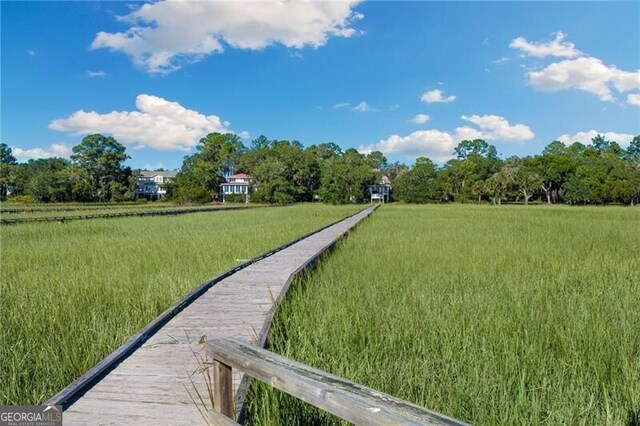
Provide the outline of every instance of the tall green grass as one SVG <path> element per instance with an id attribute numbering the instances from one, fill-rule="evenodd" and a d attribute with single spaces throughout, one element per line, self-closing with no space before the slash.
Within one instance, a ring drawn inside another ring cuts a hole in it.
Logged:
<path id="1" fill-rule="evenodd" d="M 269 337 L 270 349 L 302 362 L 474 424 L 638 424 L 640 420 L 640 210 L 636 208 L 594 208 L 440 205 L 432 206 L 384 206 L 358 228 L 315 272 L 291 286 L 288 298 L 278 312 Z M 338 420 L 264 385 L 254 385 L 247 408 L 250 424 L 333 424 Z"/>
<path id="2" fill-rule="evenodd" d="M 88 215 L 113 215 L 121 213 L 133 213 L 169 211 L 193 211 L 204 210 L 214 208 L 222 210 L 227 208 L 231 209 L 239 207 L 260 207 L 253 204 L 249 205 L 241 204 L 189 205 L 177 205 L 166 203 L 150 203 L 146 204 L 135 205 L 129 204 L 117 207 L 117 206 L 87 208 L 83 207 L 62 209 L 63 208 L 53 209 L 37 209 L 10 213 L 0 211 L 0 218 L 5 219 L 50 218 L 61 218 Z"/>
<path id="3" fill-rule="evenodd" d="M 206 213 L 181 216 L 85 220 L 63 223 L 42 223 L 3 226 L 0 230 L 1 241 L 0 306 L 0 404 L 37 404 L 54 394 L 83 373 L 167 308 L 201 283 L 234 265 L 356 211 L 360 206 L 331 207 L 320 205 L 298 205 L 289 207 Z"/>

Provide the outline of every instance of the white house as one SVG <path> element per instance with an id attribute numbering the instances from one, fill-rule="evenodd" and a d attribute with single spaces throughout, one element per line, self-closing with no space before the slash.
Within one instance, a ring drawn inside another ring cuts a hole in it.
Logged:
<path id="1" fill-rule="evenodd" d="M 168 171 L 141 171 L 137 183 L 134 194 L 134 199 L 143 198 L 151 200 L 155 200 L 163 198 L 166 196 L 166 184 L 175 178 L 178 172 Z"/>
<path id="2" fill-rule="evenodd" d="M 384 175 L 380 180 L 378 184 L 370 186 L 371 202 L 375 200 L 385 203 L 390 201 L 390 194 L 392 187 L 391 181 L 388 176 Z"/>
<path id="3" fill-rule="evenodd" d="M 253 179 L 251 176 L 244 173 L 238 173 L 229 176 L 226 178 L 227 182 L 220 184 L 220 192 L 223 202 L 231 195 L 244 195 L 245 202 L 249 201 L 250 194 L 252 193 L 254 188 Z"/>

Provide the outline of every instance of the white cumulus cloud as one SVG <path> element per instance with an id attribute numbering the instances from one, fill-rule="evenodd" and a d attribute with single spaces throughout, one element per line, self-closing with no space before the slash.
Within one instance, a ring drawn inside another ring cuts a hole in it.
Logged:
<path id="1" fill-rule="evenodd" d="M 484 135 L 481 131 L 476 128 L 474 128 L 467 126 L 460 126 L 462 127 L 457 127 L 453 133 L 454 140 L 458 143 L 463 140 L 486 139 L 491 139 L 488 135 Z"/>
<path id="2" fill-rule="evenodd" d="M 205 115 L 199 112 L 187 109 L 177 102 L 172 102 L 156 96 L 142 94 L 137 96 L 136 103 L 137 111 L 114 111 L 102 114 L 94 111 L 86 112 L 82 110 L 77 111 L 66 118 L 54 120 L 48 125 L 50 129 L 81 135 L 96 133 L 105 133 L 113 135 L 118 141 L 127 145 L 140 146 L 147 146 L 160 150 L 179 150 L 188 151 L 197 144 L 200 138 L 211 132 L 230 132 L 229 123 L 214 115 Z"/>
<path id="3" fill-rule="evenodd" d="M 529 84 L 540 90 L 549 91 L 556 91 L 573 88 L 595 94 L 603 101 L 614 101 L 612 92 L 613 88 L 622 93 L 633 89 L 640 88 L 640 70 L 633 72 L 620 70 L 613 66 L 606 65 L 602 60 L 592 57 L 582 57 L 571 60 L 566 60 L 551 64 L 540 71 L 532 71 L 527 74 Z"/>
<path id="4" fill-rule="evenodd" d="M 568 134 L 564 134 L 556 138 L 558 140 L 567 145 L 570 145 L 575 142 L 579 142 L 586 145 L 591 145 L 592 139 L 598 135 L 603 135 L 607 141 L 614 141 L 625 147 L 632 140 L 634 136 L 630 134 L 611 132 L 602 132 L 594 130 L 587 131 L 581 131 L 572 135 Z"/>
<path id="5" fill-rule="evenodd" d="M 415 124 L 423 124 L 429 121 L 430 120 L 430 116 L 426 114 L 418 114 L 414 116 L 410 121 Z"/>
<path id="6" fill-rule="evenodd" d="M 427 103 L 448 103 L 454 101 L 457 97 L 453 95 L 445 97 L 440 89 L 435 89 L 430 91 L 425 92 L 421 97 L 421 101 Z"/>
<path id="7" fill-rule="evenodd" d="M 640 93 L 636 93 L 632 94 L 628 94 L 627 97 L 627 103 L 631 105 L 633 105 L 640 106 Z"/>
<path id="8" fill-rule="evenodd" d="M 445 161 L 453 157 L 453 150 L 460 141 L 477 139 L 494 140 L 499 140 L 511 142 L 517 142 L 531 139 L 535 136 L 529 127 L 522 124 L 510 125 L 505 118 L 494 115 L 475 115 L 467 116 L 463 115 L 461 118 L 476 125 L 477 127 L 464 126 L 458 127 L 451 131 L 444 131 L 435 129 L 415 131 L 406 136 L 394 134 L 373 144 L 359 146 L 359 152 L 369 152 L 377 150 L 387 154 L 398 154 L 413 158 L 424 156 L 436 161 Z"/>
<path id="9" fill-rule="evenodd" d="M 526 56 L 530 56 L 542 58 L 548 56 L 573 58 L 582 55 L 582 52 L 576 49 L 574 44 L 569 42 L 563 42 L 565 34 L 560 31 L 554 33 L 555 37 L 552 41 L 546 43 L 544 42 L 529 42 L 523 37 L 517 37 L 516 39 L 512 40 L 508 47 L 519 50 Z"/>
<path id="10" fill-rule="evenodd" d="M 325 45 L 330 37 L 352 37 L 358 33 L 352 26 L 354 21 L 364 18 L 362 14 L 354 12 L 353 8 L 360 1 L 331 1 L 323 2 L 307 1 L 279 0 L 250 2 L 240 1 L 164 1 L 147 3 L 119 20 L 131 25 L 127 31 L 115 33 L 99 32 L 91 44 L 92 49 L 104 48 L 125 53 L 130 56 L 135 64 L 151 73 L 167 73 L 180 68 L 183 64 L 196 62 L 211 54 L 223 52 L 227 47 L 239 49 L 259 50 L 275 44 L 297 49 L 309 46 L 316 48 Z"/>
<path id="11" fill-rule="evenodd" d="M 485 115 L 481 116 L 477 115 L 468 116 L 464 115 L 461 118 L 478 126 L 483 138 L 491 140 L 495 139 L 507 141 L 521 141 L 533 139 L 534 134 L 528 126 L 522 124 L 510 125 L 508 121 L 503 117 L 494 115 Z"/>
<path id="12" fill-rule="evenodd" d="M 72 152 L 72 148 L 64 143 L 55 143 L 46 148 L 38 148 L 24 149 L 17 147 L 12 147 L 12 153 L 18 160 L 25 161 L 31 159 L 38 159 L 56 157 L 61 157 L 68 158 Z"/>
<path id="13" fill-rule="evenodd" d="M 611 102 L 616 100 L 614 90 L 622 94 L 640 87 L 640 69 L 635 71 L 626 71 L 605 63 L 601 59 L 586 55 L 577 49 L 574 44 L 563 41 L 566 35 L 559 31 L 555 35 L 554 41 L 546 42 L 530 42 L 521 36 L 511 41 L 509 47 L 522 51 L 524 56 L 531 56 L 540 58 L 549 56 L 567 58 L 558 62 L 552 63 L 541 69 L 527 71 L 527 83 L 536 89 L 544 91 L 556 91 L 572 89 L 582 90 L 595 95 L 602 101 Z"/>
<path id="14" fill-rule="evenodd" d="M 452 135 L 449 133 L 434 129 L 416 131 L 406 136 L 394 135 L 382 140 L 375 144 L 360 147 L 359 150 L 363 152 L 378 150 L 386 154 L 399 154 L 414 158 L 425 156 L 436 161 L 442 161 L 450 158 L 456 143 Z"/>

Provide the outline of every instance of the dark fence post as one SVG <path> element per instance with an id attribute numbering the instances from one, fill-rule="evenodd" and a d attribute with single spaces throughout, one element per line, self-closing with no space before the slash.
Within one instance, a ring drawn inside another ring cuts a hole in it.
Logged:
<path id="1" fill-rule="evenodd" d="M 235 415 L 233 407 L 233 394 L 232 371 L 231 367 L 214 359 L 213 365 L 214 379 L 213 377 L 214 387 L 214 407 L 215 411 L 219 412 L 232 419 L 235 419 Z"/>

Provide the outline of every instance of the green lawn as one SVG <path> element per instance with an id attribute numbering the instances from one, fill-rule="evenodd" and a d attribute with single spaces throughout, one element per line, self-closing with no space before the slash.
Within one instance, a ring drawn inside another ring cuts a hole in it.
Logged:
<path id="1" fill-rule="evenodd" d="M 0 231 L 1 240 L 0 307 L 0 404 L 37 404 L 51 396 L 78 377 L 171 305 L 206 280 L 239 263 L 358 210 L 361 206 L 332 207 L 321 205 L 295 205 L 297 206 L 192 214 L 180 216 L 83 220 L 64 223 L 39 223 L 1 226 Z"/>
<path id="2" fill-rule="evenodd" d="M 638 424 L 640 420 L 640 207 L 602 207 L 433 205 L 425 206 L 387 205 L 378 210 L 307 277 L 293 285 L 286 301 L 280 308 L 269 338 L 270 349 L 286 356 L 474 424 Z M 253 386 L 248 408 L 250 424 L 296 424 L 331 423 L 336 420 L 263 385 Z"/>

